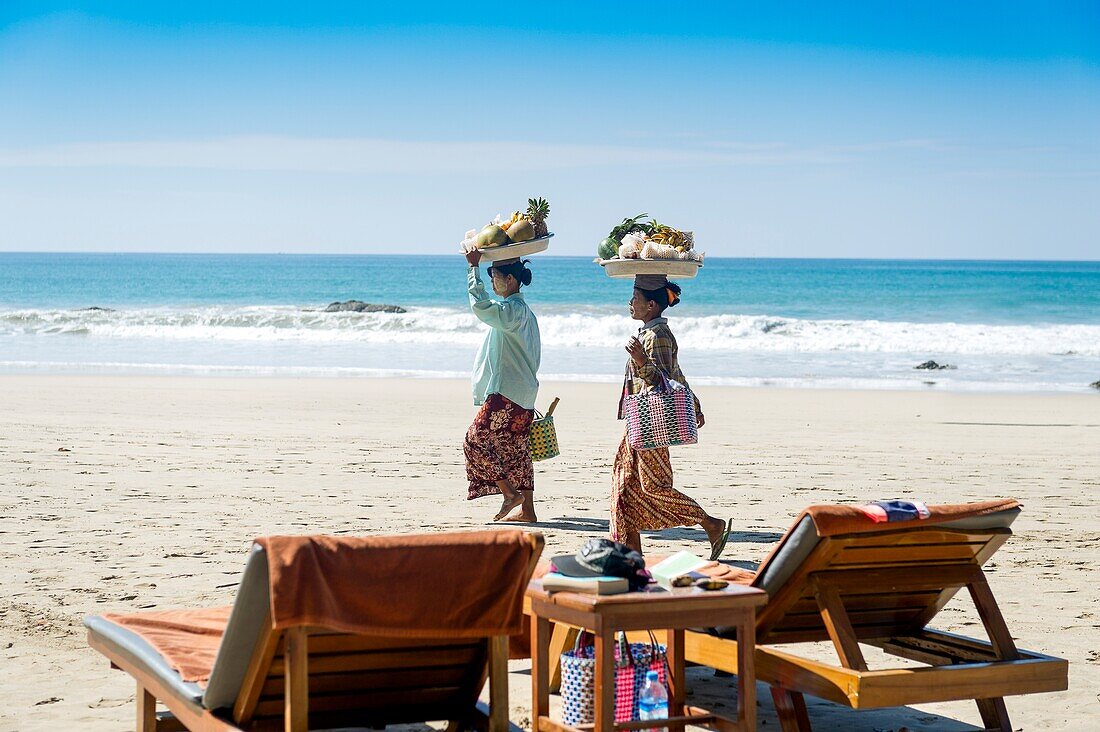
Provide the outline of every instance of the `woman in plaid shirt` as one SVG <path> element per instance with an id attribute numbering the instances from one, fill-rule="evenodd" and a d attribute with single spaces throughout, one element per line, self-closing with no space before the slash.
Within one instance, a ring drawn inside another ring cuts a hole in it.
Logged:
<path id="1" fill-rule="evenodd" d="M 696 501 L 673 487 L 673 473 L 668 448 L 639 451 L 631 448 L 625 433 L 614 462 L 610 527 L 611 537 L 641 552 L 640 531 L 699 525 L 705 530 L 711 545 L 711 560 L 717 559 L 723 550 L 730 531 L 730 523 L 707 514 Z M 637 276 L 629 308 L 631 317 L 643 323 L 637 336 L 631 338 L 626 348 L 630 356 L 627 364 L 624 390 L 632 395 L 660 386 L 662 372 L 670 379 L 690 388 L 678 364 L 678 345 L 663 312 L 679 303 L 681 290 L 663 276 Z M 699 401 L 695 398 L 698 427 L 703 427 L 705 420 Z M 624 419 L 623 406 L 620 400 L 618 418 Z"/>

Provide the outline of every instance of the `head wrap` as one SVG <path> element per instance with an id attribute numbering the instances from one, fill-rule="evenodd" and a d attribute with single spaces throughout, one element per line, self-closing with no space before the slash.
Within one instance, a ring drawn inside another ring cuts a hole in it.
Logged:
<path id="1" fill-rule="evenodd" d="M 668 281 L 666 275 L 636 275 L 634 283 L 635 288 L 647 291 L 652 291 L 662 289 L 668 285 Z"/>
<path id="2" fill-rule="evenodd" d="M 663 290 L 666 295 L 668 307 L 674 306 L 680 299 L 679 288 L 668 281 L 666 275 L 635 275 L 634 288 L 651 293 Z"/>

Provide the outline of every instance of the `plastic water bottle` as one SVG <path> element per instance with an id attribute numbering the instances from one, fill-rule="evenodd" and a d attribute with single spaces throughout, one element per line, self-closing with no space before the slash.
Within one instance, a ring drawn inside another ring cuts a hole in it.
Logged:
<path id="1" fill-rule="evenodd" d="M 647 720 L 668 719 L 668 696 L 665 686 L 660 680 L 658 671 L 647 671 L 646 681 L 641 692 L 639 703 L 639 720 Z M 664 732 L 668 728 L 652 728 Z"/>

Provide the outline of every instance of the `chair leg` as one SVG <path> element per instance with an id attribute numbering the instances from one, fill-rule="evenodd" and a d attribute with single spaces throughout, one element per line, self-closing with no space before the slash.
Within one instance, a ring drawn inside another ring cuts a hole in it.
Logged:
<path id="1" fill-rule="evenodd" d="M 286 649 L 284 661 L 285 668 L 284 677 L 284 732 L 307 732 L 309 727 L 308 714 L 309 695 L 308 688 L 309 677 L 308 658 L 308 633 L 304 627 L 297 626 L 286 630 Z"/>
<path id="2" fill-rule="evenodd" d="M 151 694 L 138 681 L 136 689 L 136 728 L 137 732 L 156 732 L 157 727 L 156 710 L 156 702 L 155 697 Z"/>
<path id="3" fill-rule="evenodd" d="M 489 668 L 490 704 L 488 726 L 489 732 L 507 732 L 509 727 L 508 648 L 509 636 L 495 636 L 489 639 Z"/>
<path id="4" fill-rule="evenodd" d="M 561 673 L 560 660 L 561 654 L 573 647 L 580 632 L 577 628 L 558 623 L 553 625 L 549 649 L 549 693 L 560 693 Z"/>
<path id="5" fill-rule="evenodd" d="M 984 725 L 987 730 L 996 730 L 1000 732 L 1012 732 L 1011 724 L 1003 697 L 975 699 Z"/>
<path id="6" fill-rule="evenodd" d="M 813 732 L 804 699 L 802 693 L 786 690 L 779 687 L 771 686 L 770 689 L 782 732 Z"/>

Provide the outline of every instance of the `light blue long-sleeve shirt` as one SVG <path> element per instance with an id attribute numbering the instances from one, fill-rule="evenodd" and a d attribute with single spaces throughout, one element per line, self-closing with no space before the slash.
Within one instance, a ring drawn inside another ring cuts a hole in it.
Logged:
<path id="1" fill-rule="evenodd" d="M 475 405 L 482 405 L 489 395 L 496 393 L 527 409 L 533 409 L 538 391 L 537 373 L 541 358 L 541 342 L 537 320 L 519 292 L 499 301 L 492 300 L 488 295 L 477 266 L 468 269 L 468 288 L 472 312 L 490 328 L 476 355 L 473 374 L 473 396 Z"/>

